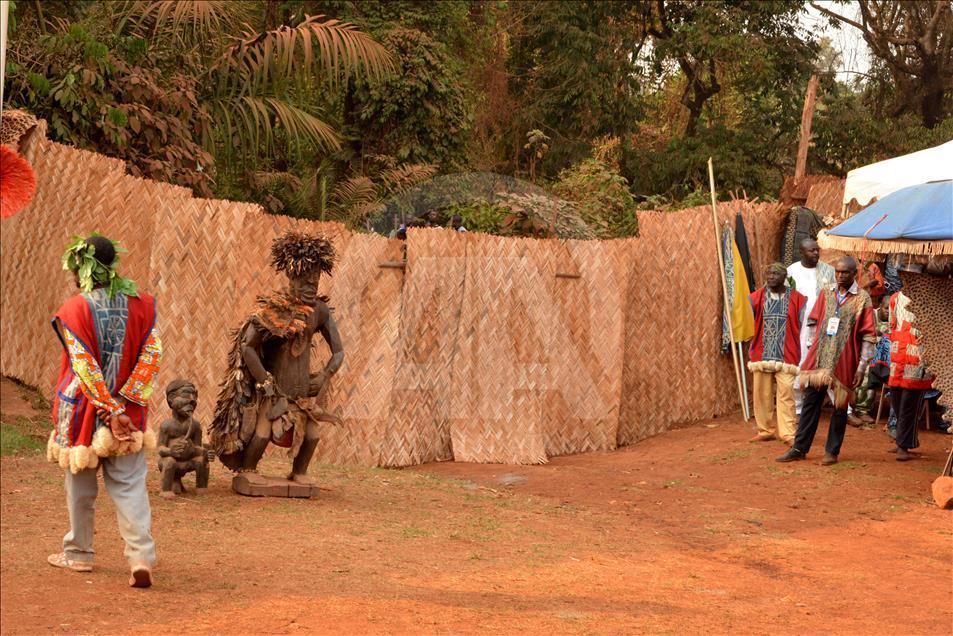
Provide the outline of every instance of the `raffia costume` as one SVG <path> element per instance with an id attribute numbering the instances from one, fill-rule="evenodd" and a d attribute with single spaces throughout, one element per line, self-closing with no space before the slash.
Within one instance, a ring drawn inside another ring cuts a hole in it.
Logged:
<path id="1" fill-rule="evenodd" d="M 210 442 L 223 464 L 233 470 L 241 470 L 245 464 L 245 452 L 255 434 L 256 428 L 266 417 L 270 424 L 270 443 L 289 449 L 290 457 L 296 457 L 305 438 L 306 426 L 309 421 L 340 422 L 337 417 L 312 404 L 307 397 L 291 397 L 283 394 L 275 382 L 268 386 L 257 383 L 243 357 L 244 336 L 250 325 L 262 336 L 255 352 L 264 365 L 268 352 L 287 345 L 295 358 L 305 354 L 317 329 L 316 319 L 329 300 L 326 296 L 320 296 L 315 307 L 301 303 L 285 292 L 258 298 L 256 309 L 232 335 L 233 341 L 225 376 L 222 381 L 213 419 L 209 427 Z M 278 271 L 298 276 L 321 271 L 331 273 L 334 257 L 332 244 L 325 239 L 290 232 L 276 240 L 272 249 L 272 261 Z"/>

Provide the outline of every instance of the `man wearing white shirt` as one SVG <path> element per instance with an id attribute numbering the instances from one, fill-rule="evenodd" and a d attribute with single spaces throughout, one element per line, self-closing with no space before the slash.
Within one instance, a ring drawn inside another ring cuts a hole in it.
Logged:
<path id="1" fill-rule="evenodd" d="M 808 238 L 801 241 L 799 248 L 801 259 L 787 267 L 787 272 L 789 279 L 793 279 L 795 289 L 808 298 L 804 310 L 800 334 L 801 344 L 801 365 L 808 354 L 808 332 L 806 322 L 822 289 L 834 285 L 834 268 L 828 264 L 820 261 L 820 248 L 815 240 Z M 794 382 L 794 392 L 796 413 L 800 416 L 803 397 L 797 378 Z"/>

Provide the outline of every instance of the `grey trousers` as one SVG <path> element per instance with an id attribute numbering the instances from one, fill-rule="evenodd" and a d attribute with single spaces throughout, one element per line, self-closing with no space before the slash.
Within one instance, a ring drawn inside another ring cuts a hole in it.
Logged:
<path id="1" fill-rule="evenodd" d="M 130 563 L 145 563 L 151 566 L 156 562 L 155 546 L 151 532 L 151 511 L 146 484 L 147 462 L 143 451 L 134 454 L 100 459 L 105 487 L 116 508 L 119 531 L 126 544 L 124 555 Z M 71 530 L 63 538 L 63 550 L 69 558 L 78 561 L 92 561 L 94 554 L 93 546 L 95 505 L 98 490 L 97 469 L 85 469 L 74 475 L 67 468 L 65 483 Z"/>

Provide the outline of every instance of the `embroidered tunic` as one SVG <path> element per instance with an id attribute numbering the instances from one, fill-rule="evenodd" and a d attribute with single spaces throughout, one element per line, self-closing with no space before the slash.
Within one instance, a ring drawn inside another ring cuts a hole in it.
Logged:
<path id="1" fill-rule="evenodd" d="M 796 374 L 801 357 L 800 343 L 801 335 L 801 323 L 807 300 L 806 296 L 795 290 L 788 289 L 776 299 L 766 288 L 761 288 L 750 295 L 755 322 L 755 332 L 750 346 L 748 368 L 753 371 L 770 372 L 782 371 Z"/>
<path id="2" fill-rule="evenodd" d="M 143 293 L 138 298 L 119 294 L 110 299 L 105 288 L 71 297 L 56 313 L 53 326 L 63 346 L 63 355 L 52 409 L 53 427 L 48 446 L 48 457 L 76 471 L 97 465 L 99 457 L 136 452 L 141 449 L 147 428 L 147 403 L 152 394 L 161 358 L 162 347 L 155 321 L 155 301 L 150 295 Z M 131 418 L 135 432 L 132 443 L 118 443 L 112 436 L 107 424 L 97 413 L 97 407 L 115 415 L 124 413 Z M 116 396 L 122 396 L 129 403 L 124 407 Z"/>

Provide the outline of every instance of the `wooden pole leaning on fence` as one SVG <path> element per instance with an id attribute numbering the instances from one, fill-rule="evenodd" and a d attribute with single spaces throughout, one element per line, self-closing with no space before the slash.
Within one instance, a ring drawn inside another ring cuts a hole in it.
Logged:
<path id="1" fill-rule="evenodd" d="M 808 83 L 802 114 L 799 143 L 796 160 L 794 180 L 796 183 L 806 175 L 806 165 L 811 136 L 812 123 L 818 86 L 818 78 L 817 74 L 813 74 Z"/>
<path id="2" fill-rule="evenodd" d="M 708 159 L 708 163 L 714 236 L 724 303 L 724 316 L 728 327 L 732 356 L 740 402 L 744 419 L 748 420 L 746 392 L 743 387 L 742 379 L 743 369 L 741 365 L 744 359 L 739 360 L 739 353 L 736 348 L 730 312 L 731 305 L 727 285 L 717 213 L 712 157 Z"/>

